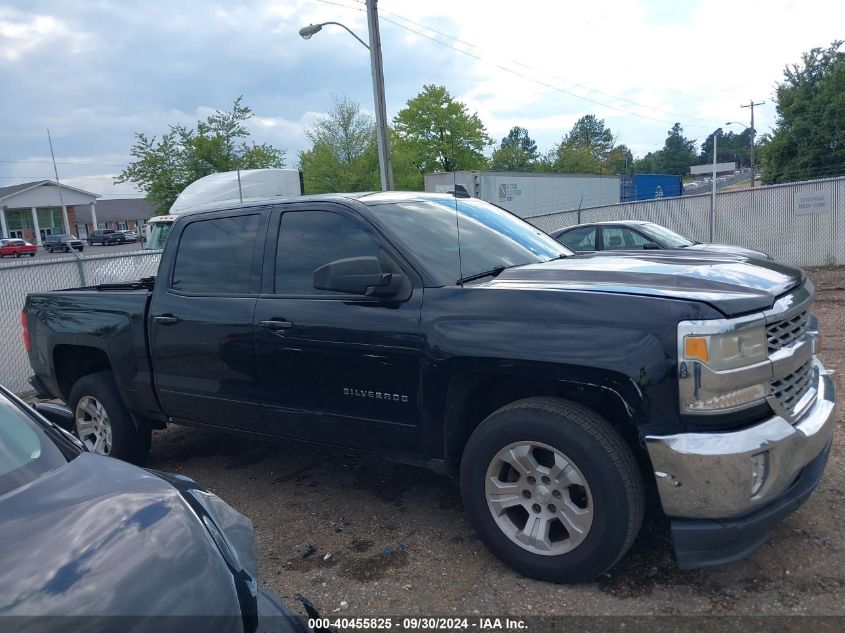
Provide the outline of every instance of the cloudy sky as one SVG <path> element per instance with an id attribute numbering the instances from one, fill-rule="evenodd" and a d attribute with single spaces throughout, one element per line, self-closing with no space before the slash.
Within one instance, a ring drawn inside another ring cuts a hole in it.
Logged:
<path id="1" fill-rule="evenodd" d="M 373 111 L 368 52 L 342 29 L 329 26 L 306 42 L 296 34 L 301 25 L 332 20 L 342 22 L 366 39 L 365 5 L 357 0 L 145 0 L 138 2 L 99 0 L 6 0 L 0 7 L 0 186 L 52 177 L 46 129 L 51 129 L 60 178 L 69 184 L 112 197 L 132 190 L 126 185 L 115 187 L 110 181 L 128 161 L 134 133 L 159 134 L 175 121 L 191 124 L 215 110 L 228 108 L 239 94 L 257 114 L 250 125 L 255 139 L 286 149 L 289 167 L 297 163 L 297 152 L 307 146 L 303 129 L 330 106 L 332 94 L 346 95 Z M 582 115 L 596 113 L 637 156 L 660 147 L 672 123 L 680 120 L 688 136 L 700 141 L 728 120 L 748 121 L 749 110 L 738 107 L 752 99 L 768 103 L 756 109 L 758 131 L 768 131 L 775 121 L 772 93 L 785 65 L 799 61 L 801 53 L 845 36 L 845 3 L 834 0 L 521 0 L 381 0 L 379 4 L 388 112 L 390 118 L 427 83 L 442 84 L 481 116 L 493 138 L 500 139 L 514 124 L 526 127 L 544 152 Z"/>

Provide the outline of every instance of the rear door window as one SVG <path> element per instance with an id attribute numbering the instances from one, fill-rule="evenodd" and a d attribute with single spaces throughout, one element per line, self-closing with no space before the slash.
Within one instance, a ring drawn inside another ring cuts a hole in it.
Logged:
<path id="1" fill-rule="evenodd" d="M 245 295 L 258 293 L 253 283 L 253 267 L 261 214 L 255 214 L 226 217 L 191 222 L 182 232 L 176 257 L 170 289 L 191 294 L 232 294 Z"/>
<path id="2" fill-rule="evenodd" d="M 564 233 L 559 236 L 558 240 L 571 249 L 575 251 L 596 251 L 596 237 L 597 231 L 596 227 L 580 227 Z"/>

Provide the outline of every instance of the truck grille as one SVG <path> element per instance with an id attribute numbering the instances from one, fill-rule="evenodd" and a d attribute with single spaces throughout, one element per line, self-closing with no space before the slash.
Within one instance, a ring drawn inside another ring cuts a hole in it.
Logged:
<path id="1" fill-rule="evenodd" d="M 786 411 L 791 412 L 792 410 L 812 385 L 813 373 L 813 363 L 811 359 L 795 371 L 781 379 L 776 380 L 771 383 L 771 393 Z"/>
<path id="2" fill-rule="evenodd" d="M 806 310 L 792 317 L 774 322 L 767 325 L 768 352 L 770 354 L 779 350 L 789 345 L 803 335 L 807 329 L 808 317 L 808 312 Z"/>

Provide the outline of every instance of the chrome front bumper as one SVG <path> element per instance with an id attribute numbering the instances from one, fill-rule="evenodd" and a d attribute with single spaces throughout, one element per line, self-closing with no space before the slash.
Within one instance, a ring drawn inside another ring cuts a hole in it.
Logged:
<path id="1" fill-rule="evenodd" d="M 645 441 L 652 464 L 664 512 L 670 517 L 719 519 L 744 515 L 774 500 L 790 486 L 804 467 L 820 454 L 831 440 L 835 424 L 835 392 L 833 382 L 820 362 L 814 358 L 813 362 L 816 397 L 815 401 L 794 424 L 776 415 L 752 427 L 738 431 L 717 433 L 687 433 L 664 436 L 646 436 Z M 752 496 L 752 457 L 768 451 L 768 474 L 758 492 Z"/>

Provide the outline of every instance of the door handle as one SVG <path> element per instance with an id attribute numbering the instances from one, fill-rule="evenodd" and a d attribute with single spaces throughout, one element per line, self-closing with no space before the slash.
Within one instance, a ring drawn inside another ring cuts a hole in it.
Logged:
<path id="1" fill-rule="evenodd" d="M 165 325 L 170 325 L 177 324 L 180 320 L 178 317 L 169 315 L 164 315 L 162 316 L 157 316 L 153 317 L 153 322 L 158 324 Z"/>
<path id="2" fill-rule="evenodd" d="M 272 331 L 277 331 L 293 327 L 293 323 L 289 321 L 285 320 L 264 320 L 258 322 L 258 325 L 263 328 Z"/>

